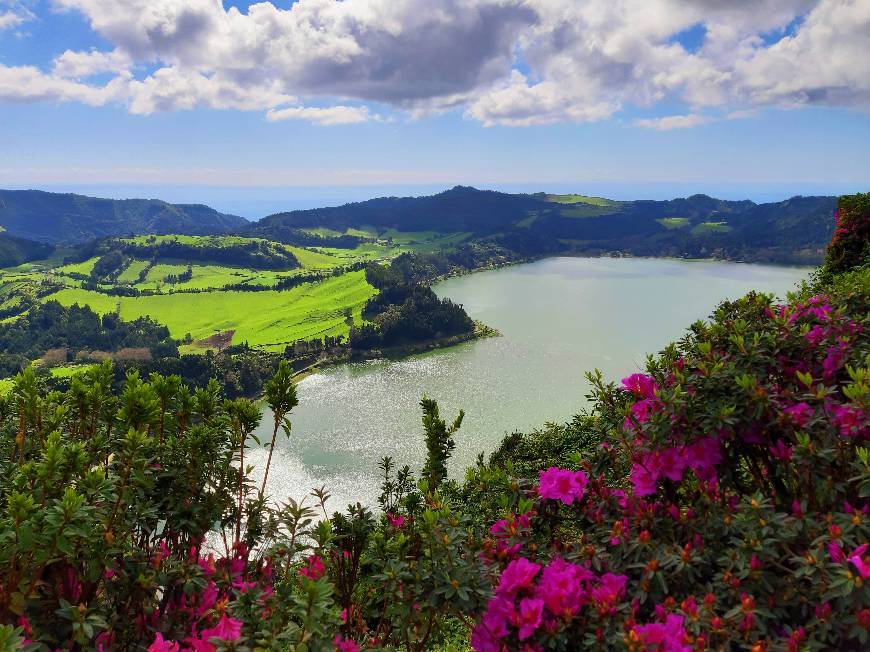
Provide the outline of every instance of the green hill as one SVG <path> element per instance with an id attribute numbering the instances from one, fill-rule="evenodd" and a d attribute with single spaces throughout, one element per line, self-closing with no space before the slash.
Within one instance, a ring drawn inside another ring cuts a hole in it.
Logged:
<path id="1" fill-rule="evenodd" d="M 488 242 L 527 257 L 554 254 L 597 254 L 615 252 L 647 256 L 714 257 L 765 262 L 818 263 L 833 232 L 834 197 L 795 197 L 782 202 L 759 204 L 749 201 L 728 201 L 700 195 L 664 201 L 641 200 L 620 202 L 582 195 L 510 194 L 459 186 L 427 197 L 386 197 L 335 207 L 292 211 L 269 216 L 242 229 L 243 233 L 291 243 L 302 233 L 307 237 L 382 238 L 403 233 L 451 234 L 464 233 L 466 241 Z"/>
<path id="2" fill-rule="evenodd" d="M 42 243 L 15 237 L 5 233 L 0 233 L 0 267 L 9 267 L 16 266 L 28 261 L 49 256 L 53 252 L 53 247 Z"/>
<path id="3" fill-rule="evenodd" d="M 0 190 L 0 225 L 12 235 L 42 242 L 72 244 L 108 236 L 174 233 L 196 235 L 206 235 L 226 232 L 247 225 L 245 218 L 221 213 L 207 206 L 194 204 L 171 204 L 157 199 L 131 199 L 119 200 L 96 198 L 73 194 L 62 194 L 31 190 Z"/>

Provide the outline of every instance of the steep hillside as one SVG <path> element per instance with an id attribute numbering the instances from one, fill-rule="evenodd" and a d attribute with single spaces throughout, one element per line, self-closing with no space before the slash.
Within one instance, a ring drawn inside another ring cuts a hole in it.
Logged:
<path id="1" fill-rule="evenodd" d="M 52 253 L 53 247 L 42 243 L 11 236 L 6 233 L 0 233 L 0 267 L 12 267 L 28 261 L 46 257 Z"/>
<path id="2" fill-rule="evenodd" d="M 204 205 L 170 204 L 161 200 L 147 199 L 133 199 L 119 200 L 96 198 L 72 194 L 62 194 L 31 190 L 0 190 L 0 225 L 12 235 L 48 243 L 74 244 L 101 237 L 135 234 L 160 234 L 173 233 L 199 235 L 221 233 L 242 227 L 248 222 L 242 217 L 224 214 Z"/>

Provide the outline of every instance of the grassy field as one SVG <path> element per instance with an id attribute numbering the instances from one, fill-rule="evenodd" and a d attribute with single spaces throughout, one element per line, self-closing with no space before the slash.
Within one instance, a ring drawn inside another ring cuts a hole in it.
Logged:
<path id="1" fill-rule="evenodd" d="M 138 280 L 140 273 L 148 266 L 148 261 L 140 260 L 132 260 L 118 277 L 118 282 L 123 283 L 134 283 Z"/>
<path id="2" fill-rule="evenodd" d="M 73 365 L 53 367 L 49 370 L 51 375 L 57 378 L 70 378 L 82 373 L 97 365 L 94 364 L 71 364 Z"/>
<path id="3" fill-rule="evenodd" d="M 72 273 L 86 275 L 90 275 L 99 257 L 93 257 L 80 263 L 69 264 L 54 268 L 54 271 L 61 274 L 70 274 Z"/>
<path id="4" fill-rule="evenodd" d="M 195 294 L 171 294 L 135 297 L 114 297 L 95 292 L 69 288 L 44 298 L 57 300 L 66 306 L 76 303 L 89 305 L 94 311 L 103 314 L 120 310 L 120 316 L 128 321 L 146 315 L 168 326 L 173 337 L 181 339 L 188 333 L 196 340 L 204 339 L 218 332 L 234 330 L 233 343 L 248 341 L 249 345 L 271 350 L 282 350 L 287 343 L 300 339 L 309 339 L 326 335 L 347 335 L 349 328 L 342 311 L 350 307 L 357 323 L 364 303 L 377 291 L 365 281 L 364 271 L 346 273 L 318 283 L 307 284 L 285 291 L 240 292 L 218 291 Z"/>
<path id="5" fill-rule="evenodd" d="M 545 197 L 546 201 L 563 204 L 588 204 L 605 207 L 616 206 L 619 202 L 599 197 L 588 196 L 575 194 L 550 194 Z"/>
<path id="6" fill-rule="evenodd" d="M 721 233 L 725 233 L 731 231 L 731 227 L 727 225 L 727 223 L 722 221 L 716 222 L 711 221 L 698 224 L 693 227 L 691 233 L 694 235 L 700 235 Z"/>
<path id="7" fill-rule="evenodd" d="M 660 218 L 655 220 L 660 224 L 669 230 L 673 230 L 683 228 L 689 224 L 689 219 L 682 217 L 670 217 L 666 218 Z"/>

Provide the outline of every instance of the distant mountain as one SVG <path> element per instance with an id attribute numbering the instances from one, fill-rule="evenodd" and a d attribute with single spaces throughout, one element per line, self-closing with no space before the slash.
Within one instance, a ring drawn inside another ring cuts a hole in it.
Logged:
<path id="1" fill-rule="evenodd" d="M 15 237 L 5 233 L 0 233 L 0 268 L 16 266 L 22 263 L 46 257 L 52 254 L 54 247 L 51 245 Z"/>
<path id="2" fill-rule="evenodd" d="M 244 218 L 221 213 L 205 205 L 170 204 L 161 200 L 145 199 L 112 200 L 96 198 L 73 194 L 62 194 L 31 190 L 0 190 L 0 225 L 11 235 L 54 244 L 77 244 L 99 237 L 135 234 L 169 234 L 206 235 L 227 232 L 244 226 L 248 222 Z"/>
<path id="3" fill-rule="evenodd" d="M 336 207 L 294 211 L 272 215 L 243 228 L 244 233 L 289 242 L 297 242 L 328 229 L 333 236 L 365 230 L 382 233 L 391 230 L 470 234 L 469 239 L 494 243 L 527 256 L 561 253 L 576 254 L 624 253 L 649 256 L 715 257 L 762 262 L 814 263 L 820 261 L 834 228 L 835 197 L 796 197 L 782 202 L 759 204 L 749 201 L 728 201 L 700 195 L 665 201 L 616 201 L 580 195 L 510 194 L 459 186 L 433 196 L 375 199 Z"/>

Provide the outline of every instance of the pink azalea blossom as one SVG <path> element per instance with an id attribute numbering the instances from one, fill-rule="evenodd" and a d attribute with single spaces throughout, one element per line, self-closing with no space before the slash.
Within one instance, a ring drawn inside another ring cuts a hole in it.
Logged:
<path id="1" fill-rule="evenodd" d="M 687 635 L 684 625 L 684 617 L 674 614 L 669 614 L 664 623 L 655 623 L 643 625 L 636 625 L 631 629 L 637 636 L 639 641 L 644 644 L 647 648 L 667 652 L 692 652 L 692 646 L 686 644 Z"/>
<path id="2" fill-rule="evenodd" d="M 870 557 L 864 557 L 869 545 L 865 543 L 854 550 L 847 560 L 856 567 L 862 579 L 870 578 Z"/>
<path id="3" fill-rule="evenodd" d="M 625 389 L 631 392 L 640 398 L 651 399 L 655 397 L 658 387 L 655 379 L 648 375 L 637 373 L 622 379 L 622 384 Z"/>
<path id="4" fill-rule="evenodd" d="M 520 602 L 518 619 L 519 633 L 520 640 L 524 640 L 530 637 L 537 629 L 541 625 L 544 603 L 541 599 L 526 598 Z"/>
<path id="5" fill-rule="evenodd" d="M 350 639 L 346 639 L 337 634 L 333 641 L 336 652 L 359 652 L 360 649 L 357 643 Z"/>
<path id="6" fill-rule="evenodd" d="M 242 621 L 229 617 L 224 613 L 216 626 L 212 628 L 206 629 L 201 632 L 201 639 L 208 640 L 215 638 L 231 641 L 236 640 L 241 636 L 241 630 L 243 625 Z"/>
<path id="7" fill-rule="evenodd" d="M 671 448 L 662 452 L 659 457 L 659 466 L 661 474 L 670 479 L 677 482 L 681 481 L 685 470 L 688 465 L 687 459 L 683 450 L 678 448 Z"/>
<path id="8" fill-rule="evenodd" d="M 405 517 L 400 515 L 395 515 L 391 513 L 387 513 L 387 519 L 391 527 L 398 529 L 402 528 L 405 524 Z"/>
<path id="9" fill-rule="evenodd" d="M 798 427 L 804 427 L 812 417 L 814 413 L 814 409 L 805 402 L 801 402 L 783 410 Z"/>
<path id="10" fill-rule="evenodd" d="M 634 488 L 634 492 L 636 496 L 645 496 L 655 494 L 657 490 L 657 484 L 658 476 L 657 469 L 650 469 L 643 465 L 636 463 L 631 467 L 630 478 Z"/>
<path id="11" fill-rule="evenodd" d="M 618 576 L 611 573 L 607 573 L 600 578 L 600 583 L 590 591 L 590 598 L 601 607 L 610 607 L 614 606 L 618 599 L 624 595 L 627 582 L 627 577 L 623 575 Z"/>
<path id="12" fill-rule="evenodd" d="M 554 558 L 543 571 L 535 591 L 535 596 L 542 599 L 548 610 L 553 614 L 559 617 L 573 617 L 588 600 L 588 595 L 582 583 L 592 579 L 595 575 L 587 569 L 577 565 L 569 563 L 560 558 Z"/>
<path id="13" fill-rule="evenodd" d="M 317 555 L 312 555 L 308 557 L 306 566 L 299 570 L 299 575 L 314 580 L 321 578 L 325 573 L 325 566 L 321 558 Z"/>
<path id="14" fill-rule="evenodd" d="M 197 608 L 196 606 L 194 613 L 198 618 L 202 616 L 216 605 L 218 597 L 218 590 L 214 581 L 209 581 L 209 583 L 200 595 Z"/>
<path id="15" fill-rule="evenodd" d="M 506 596 L 511 596 L 521 589 L 529 587 L 541 568 L 539 564 L 534 563 L 525 558 L 521 557 L 510 562 L 501 574 L 498 587 L 496 591 L 497 595 Z"/>
<path id="16" fill-rule="evenodd" d="M 539 476 L 540 484 L 538 492 L 541 497 L 553 500 L 559 500 L 566 505 L 570 505 L 574 502 L 582 499 L 589 480 L 584 472 L 551 467 L 545 471 L 541 471 Z"/>
<path id="17" fill-rule="evenodd" d="M 497 596 L 488 603 L 487 610 L 482 619 L 482 626 L 493 636 L 497 638 L 502 638 L 508 635 L 509 630 L 508 625 L 514 621 L 516 617 L 514 606 L 512 601 L 503 597 Z"/>
<path id="18" fill-rule="evenodd" d="M 168 641 L 163 638 L 162 634 L 158 632 L 156 635 L 154 640 L 148 648 L 148 652 L 179 652 L 179 644 L 174 641 Z"/>
<path id="19" fill-rule="evenodd" d="M 784 461 L 790 461 L 793 455 L 793 447 L 789 446 L 782 440 L 778 439 L 775 444 L 769 447 L 769 451 L 774 458 Z"/>
<path id="20" fill-rule="evenodd" d="M 866 438 L 870 429 L 867 425 L 867 418 L 863 411 L 857 408 L 846 405 L 834 405 L 830 408 L 833 414 L 833 421 L 842 435 L 860 438 Z"/>
<path id="21" fill-rule="evenodd" d="M 828 553 L 830 558 L 832 562 L 837 563 L 842 563 L 846 560 L 845 554 L 839 544 L 835 542 L 828 543 Z"/>

